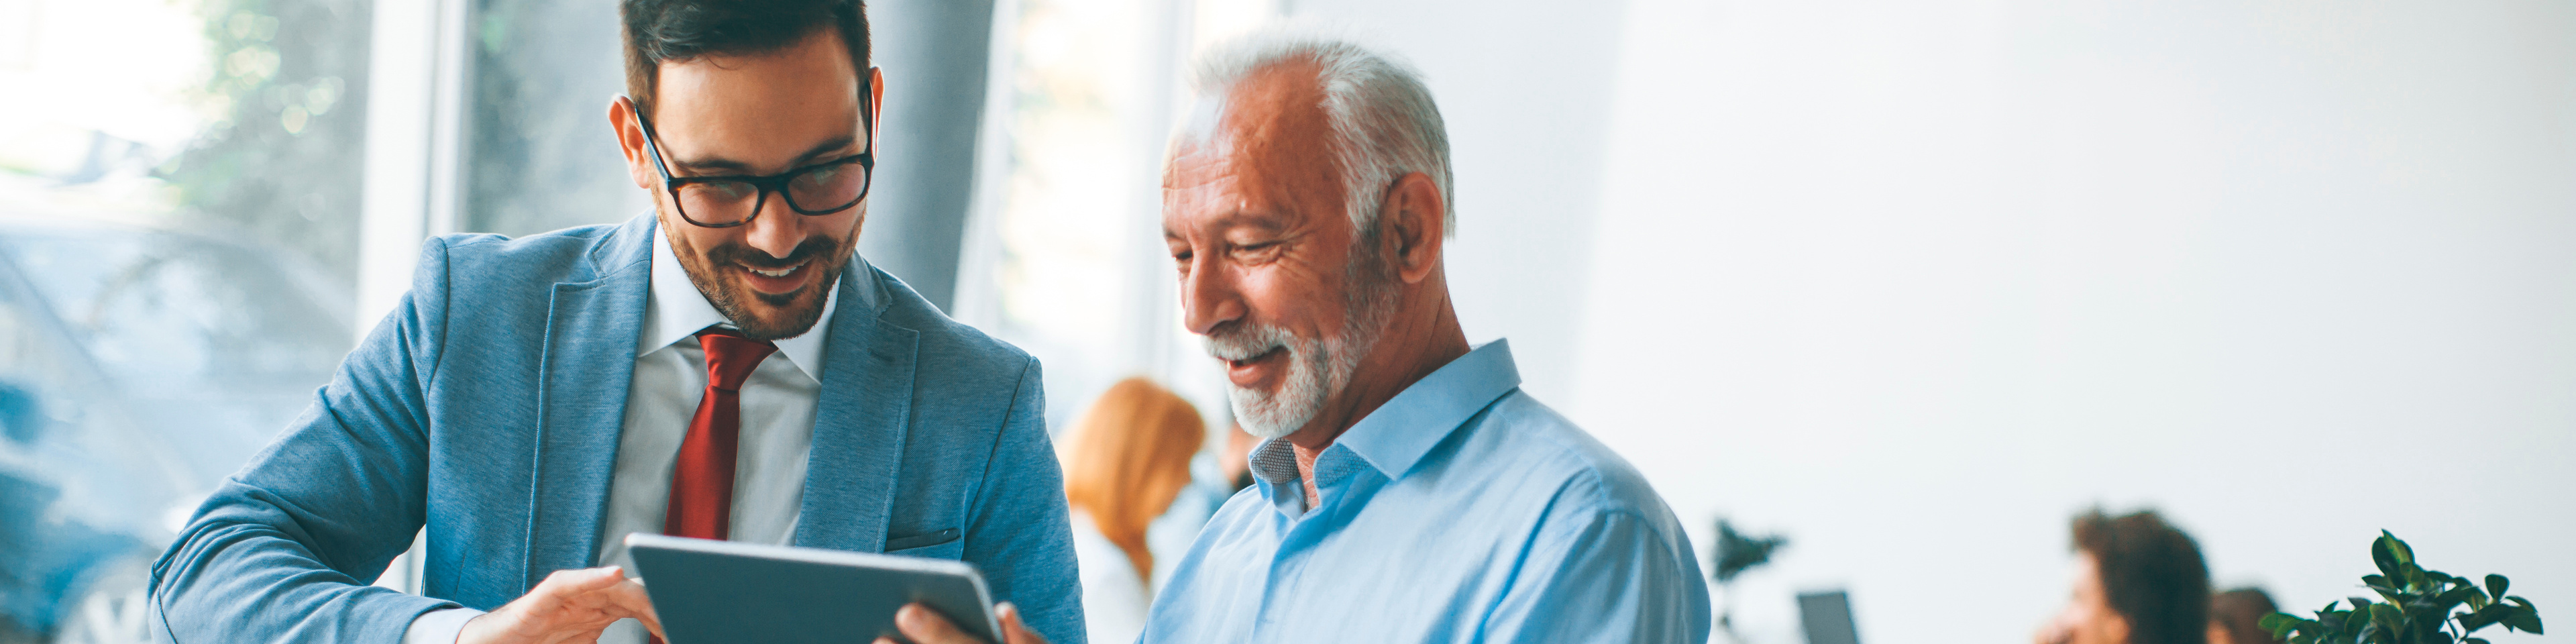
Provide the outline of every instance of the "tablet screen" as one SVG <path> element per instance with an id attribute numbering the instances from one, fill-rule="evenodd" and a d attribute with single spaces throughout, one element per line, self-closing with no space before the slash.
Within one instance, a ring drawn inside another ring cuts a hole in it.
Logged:
<path id="1" fill-rule="evenodd" d="M 992 642 L 1000 641 L 991 600 L 979 572 L 963 562 L 797 547 L 760 545 L 637 533 L 628 535 L 627 544 L 670 644 L 780 643 L 847 644 L 887 636 L 903 642 L 893 626 L 894 613 L 906 603 L 920 602 L 945 615 L 962 630 Z"/>

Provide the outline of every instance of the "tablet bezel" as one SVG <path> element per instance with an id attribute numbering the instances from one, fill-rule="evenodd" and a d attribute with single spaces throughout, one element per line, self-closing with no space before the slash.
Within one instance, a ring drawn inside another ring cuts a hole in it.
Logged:
<path id="1" fill-rule="evenodd" d="M 978 636 L 998 636 L 1002 632 L 988 586 L 975 566 L 959 561 L 813 548 L 754 544 L 681 537 L 637 532 L 628 534 L 624 541 L 644 578 L 649 597 L 654 584 L 648 571 L 643 570 L 643 557 L 633 557 L 633 552 L 653 550 L 689 556 L 707 556 L 769 560 L 865 571 L 869 570 L 963 578 L 973 590 L 976 605 L 980 607 L 983 629 L 976 629 L 970 624 L 957 624 L 961 629 Z M 685 578 L 660 582 L 666 587 L 690 583 Z M 670 615 L 658 601 L 655 606 L 656 614 Z"/>

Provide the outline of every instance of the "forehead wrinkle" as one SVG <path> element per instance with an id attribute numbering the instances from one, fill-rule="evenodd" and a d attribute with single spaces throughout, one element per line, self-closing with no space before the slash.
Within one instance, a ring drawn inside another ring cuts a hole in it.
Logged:
<path id="1" fill-rule="evenodd" d="M 1311 61 L 1288 61 L 1251 73 L 1219 94 L 1201 96 L 1184 128 L 1176 134 L 1163 180 L 1168 207 L 1166 233 L 1252 227 L 1280 233 L 1345 222 L 1339 206 L 1343 197 L 1330 149 L 1331 130 L 1324 109 L 1319 67 Z"/>

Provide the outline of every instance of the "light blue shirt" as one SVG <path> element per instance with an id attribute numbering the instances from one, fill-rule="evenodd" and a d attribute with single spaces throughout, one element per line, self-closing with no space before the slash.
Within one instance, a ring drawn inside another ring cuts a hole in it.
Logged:
<path id="1" fill-rule="evenodd" d="M 1506 341 L 1477 348 L 1408 387 L 1341 435 L 1313 464 L 1321 504 L 1307 509 L 1290 443 L 1266 440 L 1250 458 L 1258 484 L 1234 496 L 1209 522 L 1153 604 L 1142 642 L 1706 642 L 1712 606 L 1695 555 L 1670 509 L 1630 465 L 1564 418 L 1524 393 Z"/>

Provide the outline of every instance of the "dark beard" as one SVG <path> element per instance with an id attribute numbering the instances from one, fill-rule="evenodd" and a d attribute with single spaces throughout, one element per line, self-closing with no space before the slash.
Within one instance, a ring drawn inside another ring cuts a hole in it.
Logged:
<path id="1" fill-rule="evenodd" d="M 690 281 L 718 312 L 724 315 L 749 340 L 774 340 L 799 336 L 811 330 L 822 316 L 825 299 L 847 265 L 847 246 L 822 235 L 812 235 L 796 247 L 787 258 L 779 258 L 738 243 L 728 243 L 700 253 L 683 245 L 675 235 L 674 248 Z M 735 264 L 772 271 L 810 260 L 814 262 L 805 269 L 820 271 L 807 285 L 793 292 L 773 295 L 750 290 L 746 285 L 721 281 L 712 274 L 720 267 Z M 785 311 L 784 320 L 762 320 L 742 295 Z"/>

